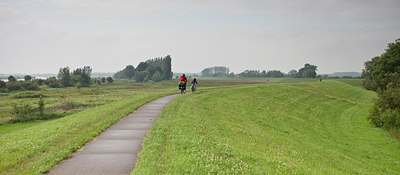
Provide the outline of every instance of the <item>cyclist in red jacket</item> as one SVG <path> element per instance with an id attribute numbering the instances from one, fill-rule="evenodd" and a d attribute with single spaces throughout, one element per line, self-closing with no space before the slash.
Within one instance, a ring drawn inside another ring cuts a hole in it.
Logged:
<path id="1" fill-rule="evenodd" d="M 186 86 L 187 78 L 186 78 L 184 73 L 181 77 L 179 84 L 179 89 L 181 90 L 183 90 L 181 89 L 186 90 Z"/>

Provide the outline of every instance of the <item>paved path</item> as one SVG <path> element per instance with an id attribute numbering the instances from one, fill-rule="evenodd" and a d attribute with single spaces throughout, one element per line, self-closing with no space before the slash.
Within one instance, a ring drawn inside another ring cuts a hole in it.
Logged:
<path id="1" fill-rule="evenodd" d="M 130 174 L 136 163 L 137 155 L 141 150 L 141 145 L 145 136 L 157 119 L 164 107 L 173 99 L 179 95 L 171 95 L 157 99 L 141 107 L 103 132 L 79 151 L 73 154 L 70 159 L 65 160 L 51 170 L 49 174 L 54 175 L 70 175 L 77 174 L 82 175 L 97 174 L 111 174 L 115 175 L 120 174 Z"/>

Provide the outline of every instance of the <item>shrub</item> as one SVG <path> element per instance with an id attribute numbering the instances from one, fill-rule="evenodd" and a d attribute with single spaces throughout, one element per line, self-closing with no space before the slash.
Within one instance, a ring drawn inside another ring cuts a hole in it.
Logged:
<path id="1" fill-rule="evenodd" d="M 104 76 L 102 79 L 101 77 L 101 82 L 104 83 L 106 82 L 106 78 Z"/>
<path id="2" fill-rule="evenodd" d="M 59 88 L 61 87 L 61 83 L 54 77 L 50 77 L 45 80 L 45 84 L 52 88 Z"/>
<path id="3" fill-rule="evenodd" d="M 25 75 L 24 78 L 25 81 L 31 81 L 32 80 L 32 76 L 28 75 Z"/>
<path id="4" fill-rule="evenodd" d="M 41 79 L 36 79 L 35 82 L 40 86 L 44 84 L 45 82 L 45 80 Z"/>
<path id="5" fill-rule="evenodd" d="M 1 80 L 0 81 L 0 89 L 4 89 L 8 87 L 7 86 L 5 82 Z"/>
<path id="6" fill-rule="evenodd" d="M 22 88 L 20 83 L 15 81 L 10 81 L 12 82 L 8 82 L 7 85 L 7 89 L 10 91 L 22 90 L 24 88 Z"/>
<path id="7" fill-rule="evenodd" d="M 17 116 L 24 116 L 29 115 L 35 113 L 35 109 L 29 104 L 14 104 L 12 105 L 13 109 L 11 112 L 12 115 Z"/>
<path id="8" fill-rule="evenodd" d="M 45 105 L 44 102 L 43 98 L 42 97 L 41 95 L 38 103 L 38 109 L 41 115 L 42 113 L 43 115 Z"/>
<path id="9" fill-rule="evenodd" d="M 153 75 L 151 79 L 156 82 L 158 82 L 162 80 L 162 77 L 160 72 L 158 71 L 156 71 Z"/>
<path id="10" fill-rule="evenodd" d="M 400 38 L 393 43 L 389 43 L 388 47 L 385 51 L 381 56 L 372 58 L 371 60 L 364 63 L 365 68 L 362 75 L 365 79 L 363 84 L 366 89 L 370 89 L 376 91 L 379 97 L 372 108 L 368 117 L 371 123 L 378 127 L 382 127 L 389 130 L 400 128 L 400 59 Z"/>
<path id="11" fill-rule="evenodd" d="M 11 75 L 8 77 L 8 81 L 11 82 L 16 82 L 17 80 L 14 76 Z"/>
<path id="12" fill-rule="evenodd" d="M 20 83 L 23 90 L 38 90 L 40 89 L 38 84 L 36 82 L 32 82 L 28 81 L 30 82 L 17 82 Z"/>
<path id="13" fill-rule="evenodd" d="M 111 77 L 107 77 L 107 81 L 108 83 L 112 83 L 113 82 L 113 78 Z"/>

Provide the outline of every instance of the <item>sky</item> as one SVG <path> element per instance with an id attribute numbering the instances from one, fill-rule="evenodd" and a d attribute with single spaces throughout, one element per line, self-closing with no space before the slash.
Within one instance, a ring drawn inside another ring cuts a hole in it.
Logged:
<path id="1" fill-rule="evenodd" d="M 394 0 L 275 0 L 111 0 L 0 0 L 0 73 L 57 73 L 61 67 L 79 68 L 87 65 L 92 67 L 93 72 L 116 72 L 128 65 L 136 66 L 139 62 L 154 58 L 172 55 L 172 72 L 200 72 L 205 68 L 215 66 L 225 66 L 235 73 L 239 73 L 245 70 L 280 70 L 286 73 L 293 69 L 298 70 L 306 63 L 317 65 L 319 74 L 338 72 L 361 72 L 364 62 L 382 54 L 389 43 L 400 38 L 400 0 Z"/>

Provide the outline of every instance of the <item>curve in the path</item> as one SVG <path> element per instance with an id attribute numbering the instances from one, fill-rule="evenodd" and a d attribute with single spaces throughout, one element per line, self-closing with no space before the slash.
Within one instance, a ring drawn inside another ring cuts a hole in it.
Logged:
<path id="1" fill-rule="evenodd" d="M 179 95 L 177 94 L 160 98 L 146 104 L 113 125 L 103 132 L 79 151 L 73 154 L 71 158 L 63 161 L 52 169 L 49 174 L 54 175 L 93 174 L 111 174 L 115 175 L 120 174 L 130 174 L 134 167 L 137 159 L 137 155 L 140 151 L 143 140 L 147 133 L 159 116 L 164 107 L 173 99 Z"/>

